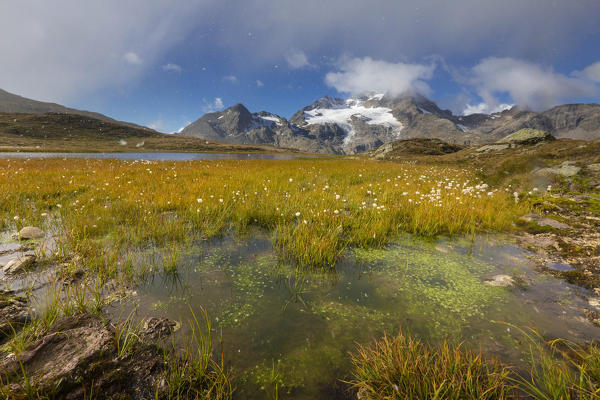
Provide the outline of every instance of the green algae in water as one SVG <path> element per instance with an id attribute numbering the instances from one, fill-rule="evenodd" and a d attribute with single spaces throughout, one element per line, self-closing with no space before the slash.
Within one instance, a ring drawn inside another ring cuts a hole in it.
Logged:
<path id="1" fill-rule="evenodd" d="M 432 245 L 425 243 L 421 246 L 394 245 L 388 248 L 371 250 L 359 249 L 353 251 L 357 263 L 365 265 L 376 275 L 376 293 L 382 299 L 396 299 L 403 307 L 401 312 L 405 317 L 412 315 L 429 326 L 431 336 L 443 336 L 460 333 L 462 324 L 473 318 L 482 318 L 490 307 L 500 307 L 506 300 L 508 292 L 505 288 L 489 286 L 484 283 L 483 276 L 495 270 L 494 266 L 472 257 L 454 252 L 441 253 Z"/>

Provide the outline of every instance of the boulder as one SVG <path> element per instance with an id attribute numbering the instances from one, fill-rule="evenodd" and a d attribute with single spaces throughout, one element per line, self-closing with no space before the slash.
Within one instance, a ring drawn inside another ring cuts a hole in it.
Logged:
<path id="1" fill-rule="evenodd" d="M 528 145 L 535 144 L 541 142 L 554 140 L 555 138 L 548 132 L 543 130 L 529 129 L 522 129 L 511 134 L 496 142 L 497 143 L 504 143 L 518 145 Z"/>
<path id="2" fill-rule="evenodd" d="M 7 275 L 20 273 L 30 267 L 35 263 L 36 259 L 36 255 L 24 255 L 13 259 L 6 264 L 3 268 L 3 272 Z"/>
<path id="3" fill-rule="evenodd" d="M 18 239 L 23 240 L 40 239 L 45 237 L 45 235 L 44 231 L 37 227 L 30 226 L 26 226 L 19 231 L 18 235 Z"/>

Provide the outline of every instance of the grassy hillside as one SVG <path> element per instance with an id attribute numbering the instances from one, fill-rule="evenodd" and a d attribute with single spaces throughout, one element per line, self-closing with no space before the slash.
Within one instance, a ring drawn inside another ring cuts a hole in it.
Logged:
<path id="1" fill-rule="evenodd" d="M 26 114 L 0 113 L 0 151 L 31 151 L 94 152 L 129 152 L 133 151 L 156 152 L 290 152 L 291 150 L 273 148 L 266 146 L 254 146 L 226 144 L 208 141 L 201 139 L 160 133 L 148 128 L 106 121 L 79 115 L 54 113 L 42 114 Z"/>

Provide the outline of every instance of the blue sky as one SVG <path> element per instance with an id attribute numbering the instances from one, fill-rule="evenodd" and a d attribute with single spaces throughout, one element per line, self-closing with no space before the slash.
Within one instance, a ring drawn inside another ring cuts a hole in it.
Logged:
<path id="1" fill-rule="evenodd" d="M 0 61 L 0 88 L 23 96 L 101 112 L 115 118 L 148 125 L 165 132 L 173 132 L 207 112 L 243 102 L 251 111 L 267 110 L 289 118 L 294 112 L 325 94 L 345 96 L 368 90 L 384 91 L 396 94 L 416 90 L 457 113 L 476 110 L 489 112 L 508 104 L 518 104 L 537 110 L 568 102 L 600 102 L 600 2 L 593 0 L 453 0 L 366 1 L 362 0 L 242 0 L 105 0 L 101 1 L 59 0 L 5 0 L 0 5 Z"/>

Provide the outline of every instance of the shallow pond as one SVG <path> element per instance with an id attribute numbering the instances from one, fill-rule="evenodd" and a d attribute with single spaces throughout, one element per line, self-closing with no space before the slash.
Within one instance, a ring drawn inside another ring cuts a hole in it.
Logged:
<path id="1" fill-rule="evenodd" d="M 316 156 L 308 155 L 288 154 L 250 153 L 188 153 L 166 152 L 134 152 L 112 153 L 68 153 L 26 152 L 0 152 L 0 159 L 13 158 L 23 158 L 27 159 L 46 158 L 76 158 L 99 159 L 136 160 L 161 161 L 181 161 L 204 160 L 221 160 L 225 159 L 244 160 L 290 160 L 302 158 L 311 158 Z"/>
<path id="2" fill-rule="evenodd" d="M 137 295 L 127 308 L 136 308 L 139 316 L 162 316 L 184 322 L 191 320 L 190 308 L 199 315 L 201 306 L 207 310 L 212 320 L 217 351 L 221 351 L 220 336 L 227 363 L 233 367 L 237 386 L 236 399 L 272 399 L 277 381 L 280 399 L 351 398 L 347 388 L 339 379 L 349 379 L 350 365 L 348 352 L 353 351 L 356 343 L 367 343 L 386 332 L 392 335 L 401 329 L 425 341 L 438 342 L 446 338 L 454 342 L 466 341 L 467 345 L 517 365 L 523 363 L 518 332 L 500 321 L 523 327 L 534 327 L 548 337 L 562 337 L 580 341 L 600 338 L 600 330 L 585 320 L 581 307 L 585 304 L 579 288 L 535 272 L 524 250 L 497 239 L 480 236 L 470 240 L 447 240 L 425 241 L 407 236 L 385 249 L 349 251 L 332 271 L 299 271 L 290 265 L 278 263 L 268 237 L 258 234 L 244 240 L 227 239 L 186 249 L 178 258 L 178 276 L 157 274 L 137 288 Z M 521 284 L 511 288 L 489 286 L 483 282 L 497 274 L 506 274 L 520 277 Z"/>

